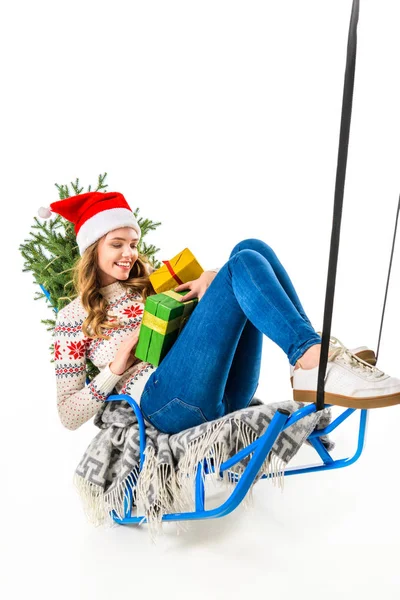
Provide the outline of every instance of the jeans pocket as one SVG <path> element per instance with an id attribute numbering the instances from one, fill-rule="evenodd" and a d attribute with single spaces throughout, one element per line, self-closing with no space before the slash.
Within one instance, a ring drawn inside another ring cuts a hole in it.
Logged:
<path id="1" fill-rule="evenodd" d="M 148 420 L 160 431 L 164 433 L 173 434 L 201 424 L 208 421 L 200 408 L 189 404 L 178 398 L 173 398 L 160 409 L 148 415 Z"/>

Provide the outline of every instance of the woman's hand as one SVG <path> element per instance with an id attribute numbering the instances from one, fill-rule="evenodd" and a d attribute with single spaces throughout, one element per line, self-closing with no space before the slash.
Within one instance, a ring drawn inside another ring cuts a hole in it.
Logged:
<path id="1" fill-rule="evenodd" d="M 138 360 L 134 353 L 138 342 L 140 326 L 132 332 L 125 339 L 121 344 L 115 356 L 114 360 L 110 363 L 109 367 L 113 374 L 121 375 Z"/>
<path id="2" fill-rule="evenodd" d="M 182 297 L 181 301 L 185 301 L 190 300 L 194 298 L 198 298 L 200 302 L 200 300 L 217 274 L 212 271 L 203 271 L 203 272 L 198 279 L 181 284 L 174 289 L 175 292 L 183 291 L 187 289 L 191 290 L 185 295 Z"/>

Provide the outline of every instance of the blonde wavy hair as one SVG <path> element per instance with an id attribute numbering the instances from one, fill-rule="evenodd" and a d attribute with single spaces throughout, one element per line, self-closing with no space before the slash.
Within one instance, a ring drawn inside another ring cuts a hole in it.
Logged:
<path id="1" fill-rule="evenodd" d="M 99 291 L 101 287 L 98 266 L 98 247 L 100 240 L 98 240 L 87 248 L 74 265 L 72 278 L 76 293 L 80 296 L 83 307 L 88 314 L 82 325 L 82 329 L 85 336 L 93 339 L 98 338 L 109 340 L 110 336 L 104 335 L 104 330 L 117 328 L 121 325 L 116 321 L 108 321 L 108 314 L 107 301 Z M 149 275 L 151 271 L 151 265 L 145 255 L 139 254 L 129 274 L 129 279 L 119 282 L 128 290 L 132 290 L 140 293 L 143 303 L 149 295 L 155 294 L 149 279 Z"/>

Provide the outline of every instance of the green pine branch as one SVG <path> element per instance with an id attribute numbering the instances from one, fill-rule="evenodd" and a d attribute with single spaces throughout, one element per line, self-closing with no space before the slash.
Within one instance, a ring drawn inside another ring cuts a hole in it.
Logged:
<path id="1" fill-rule="evenodd" d="M 55 320 L 55 313 L 71 302 L 77 295 L 72 279 L 72 270 L 79 257 L 79 252 L 73 224 L 62 217 L 58 215 L 50 220 L 40 220 L 35 216 L 28 238 L 23 241 L 19 248 L 24 261 L 22 272 L 31 272 L 35 283 L 45 289 L 46 293 L 41 289 L 35 291 L 34 300 L 45 299 L 53 317 L 41 320 L 48 332 L 54 334 Z M 153 231 L 162 223 L 139 217 L 139 208 L 135 208 L 134 215 L 141 229 L 142 234 L 138 246 L 139 253 L 146 256 L 152 266 L 156 269 L 163 265 L 154 257 L 159 250 L 152 244 L 147 245 L 144 239 L 149 231 Z M 60 185 L 55 183 L 60 201 L 70 197 L 70 187 L 66 185 Z M 105 181 L 108 173 L 99 174 L 95 191 L 107 190 L 108 185 Z M 76 178 L 75 182 L 70 182 L 72 195 L 77 195 L 82 193 L 84 189 Z M 88 358 L 87 365 L 87 372 L 88 376 L 91 380 L 99 371 Z M 49 348 L 52 358 L 54 353 L 54 343 Z M 87 191 L 91 191 L 90 184 Z"/>

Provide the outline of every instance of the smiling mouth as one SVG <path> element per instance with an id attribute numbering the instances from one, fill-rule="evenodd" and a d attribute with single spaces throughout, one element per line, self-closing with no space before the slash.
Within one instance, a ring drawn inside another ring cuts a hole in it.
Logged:
<path id="1" fill-rule="evenodd" d="M 115 263 L 118 267 L 124 270 L 129 270 L 131 268 L 131 264 L 129 263 Z"/>

